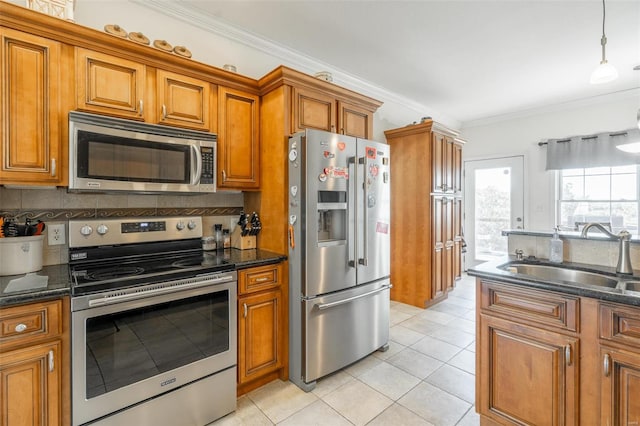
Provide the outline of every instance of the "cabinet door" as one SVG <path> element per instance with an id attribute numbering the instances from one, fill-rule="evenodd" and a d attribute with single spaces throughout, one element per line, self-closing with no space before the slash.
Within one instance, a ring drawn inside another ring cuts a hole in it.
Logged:
<path id="1" fill-rule="evenodd" d="M 432 198 L 432 247 L 433 253 L 432 265 L 431 298 L 436 299 L 445 296 L 447 284 L 444 279 L 443 280 L 446 266 L 445 237 L 445 232 L 444 228 L 445 218 L 444 218 L 446 198 L 441 196 L 436 196 Z"/>
<path id="2" fill-rule="evenodd" d="M 238 298 L 239 323 L 238 328 L 238 382 L 241 384 L 278 369 L 282 366 L 282 340 L 284 336 L 281 336 L 282 301 L 281 290 L 277 290 Z"/>
<path id="3" fill-rule="evenodd" d="M 444 198 L 442 206 L 442 223 L 444 246 L 444 252 L 442 278 L 445 291 L 449 291 L 453 289 L 455 281 L 454 278 L 454 269 L 455 255 L 454 251 L 455 247 L 454 240 L 454 208 L 455 206 L 453 198 Z"/>
<path id="4" fill-rule="evenodd" d="M 1 138 L 0 143 L 0 183 L 64 185 L 68 179 L 62 171 L 66 144 L 62 143 L 61 121 L 65 119 L 61 106 L 61 44 L 51 40 L 0 27 L 1 47 L 1 82 L 0 125 Z"/>
<path id="5" fill-rule="evenodd" d="M 601 347 L 602 368 L 601 401 L 601 425 L 629 425 L 640 424 L 640 381 L 640 354 Z"/>
<path id="6" fill-rule="evenodd" d="M 320 92 L 307 89 L 298 88 L 294 88 L 293 93 L 292 126 L 292 133 L 298 132 L 308 128 L 323 130 L 330 132 L 336 132 L 336 102 L 335 98 Z"/>
<path id="7" fill-rule="evenodd" d="M 368 139 L 372 138 L 373 130 L 373 114 L 365 109 L 345 102 L 338 102 L 338 133 L 355 137 Z"/>
<path id="8" fill-rule="evenodd" d="M 439 193 L 444 192 L 445 184 L 446 186 L 443 173 L 444 169 L 444 155 L 446 143 L 446 137 L 439 133 L 433 131 L 431 145 L 432 153 L 432 192 Z"/>
<path id="9" fill-rule="evenodd" d="M 542 330 L 480 314 L 479 357 L 476 402 L 480 414 L 487 417 L 500 424 L 557 425 L 572 425 L 577 424 L 579 376 L 579 366 L 578 339 L 560 334 Z"/>
<path id="10" fill-rule="evenodd" d="M 157 103 L 159 123 L 192 128 L 206 131 L 210 131 L 210 104 L 211 84 L 207 82 L 182 75 L 162 70 L 157 70 Z"/>
<path id="11" fill-rule="evenodd" d="M 57 425 L 61 424 L 61 408 L 60 341 L 30 347 L 29 348 L 0 353 L 0 424 L 14 426 Z"/>
<path id="12" fill-rule="evenodd" d="M 452 172 L 453 182 L 453 192 L 458 196 L 462 196 L 462 145 L 459 143 L 454 143 L 453 146 Z"/>
<path id="13" fill-rule="evenodd" d="M 454 159 L 455 151 L 454 149 L 455 145 L 452 137 L 446 136 L 445 141 L 443 146 L 444 150 L 443 155 L 443 160 L 442 171 L 444 188 L 443 188 L 445 192 L 450 193 L 454 192 L 454 185 L 455 181 L 454 176 Z"/>
<path id="14" fill-rule="evenodd" d="M 77 81 L 77 109 L 126 118 L 138 120 L 145 120 L 145 92 L 146 70 L 143 64 L 80 48 L 76 49 Z"/>
<path id="15" fill-rule="evenodd" d="M 454 245 L 453 258 L 453 274 L 454 280 L 461 278 L 462 266 L 462 247 L 463 243 L 462 226 L 462 198 L 456 198 L 452 200 L 453 212 L 453 233 L 454 237 L 453 241 Z"/>
<path id="16" fill-rule="evenodd" d="M 238 189 L 259 189 L 260 158 L 259 153 L 259 97 L 254 95 L 227 88 L 220 87 L 218 91 L 219 106 L 218 111 L 219 122 L 218 127 L 218 138 L 217 151 L 218 159 L 217 184 L 219 188 Z M 281 173 L 282 169 L 274 172 Z"/>

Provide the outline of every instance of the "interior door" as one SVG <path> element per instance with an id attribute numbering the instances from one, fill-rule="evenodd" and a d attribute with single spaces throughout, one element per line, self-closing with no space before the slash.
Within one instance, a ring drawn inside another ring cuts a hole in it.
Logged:
<path id="1" fill-rule="evenodd" d="M 465 202 L 464 237 L 467 243 L 467 249 L 465 259 L 466 268 L 472 267 L 480 263 L 498 258 L 507 254 L 507 237 L 501 235 L 501 231 L 505 229 L 524 229 L 524 207 L 523 156 L 514 156 L 481 160 L 470 160 L 464 162 L 465 177 Z"/>

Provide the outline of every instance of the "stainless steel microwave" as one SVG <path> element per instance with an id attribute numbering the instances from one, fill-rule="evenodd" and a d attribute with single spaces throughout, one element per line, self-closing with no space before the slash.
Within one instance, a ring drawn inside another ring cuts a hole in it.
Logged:
<path id="1" fill-rule="evenodd" d="M 80 192 L 110 192 L 121 191 L 143 193 L 190 193 L 195 194 L 216 192 L 216 147 L 217 135 L 210 133 L 149 124 L 80 112 L 72 111 L 69 115 L 69 190 Z"/>

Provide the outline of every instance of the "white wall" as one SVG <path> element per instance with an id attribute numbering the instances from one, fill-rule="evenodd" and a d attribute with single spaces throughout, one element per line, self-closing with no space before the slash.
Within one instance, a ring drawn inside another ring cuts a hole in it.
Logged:
<path id="1" fill-rule="evenodd" d="M 546 148 L 538 146 L 539 141 L 546 139 L 635 128 L 636 124 L 636 116 L 640 103 L 640 95 L 637 90 L 595 103 L 592 101 L 548 108 L 543 111 L 490 122 L 470 124 L 463 127 L 461 136 L 468 140 L 463 151 L 463 160 L 498 157 L 520 154 L 525 156 L 525 228 L 533 230 L 551 230 L 554 225 L 555 172 L 545 170 Z"/>

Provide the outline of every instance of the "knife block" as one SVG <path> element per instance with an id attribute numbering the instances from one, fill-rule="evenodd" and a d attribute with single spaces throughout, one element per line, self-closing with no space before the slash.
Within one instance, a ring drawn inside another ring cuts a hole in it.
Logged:
<path id="1" fill-rule="evenodd" d="M 242 250 L 251 249 L 256 249 L 256 236 L 252 235 L 242 236 L 241 234 L 242 232 L 239 226 L 236 226 L 233 231 L 231 235 L 231 247 Z"/>

